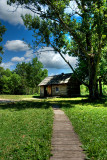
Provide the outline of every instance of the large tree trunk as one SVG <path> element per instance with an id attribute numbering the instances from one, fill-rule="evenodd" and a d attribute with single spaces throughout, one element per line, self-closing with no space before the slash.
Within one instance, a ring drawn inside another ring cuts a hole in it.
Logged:
<path id="1" fill-rule="evenodd" d="M 94 57 L 90 57 L 89 62 L 89 95 L 90 99 L 92 99 L 93 100 L 98 98 L 98 91 L 97 76 L 97 65 L 96 65 Z"/>

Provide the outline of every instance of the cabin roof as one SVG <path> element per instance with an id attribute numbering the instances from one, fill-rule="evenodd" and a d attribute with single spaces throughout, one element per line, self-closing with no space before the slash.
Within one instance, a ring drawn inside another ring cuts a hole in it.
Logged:
<path id="1" fill-rule="evenodd" d="M 67 84 L 72 75 L 72 73 L 64 74 L 62 72 L 62 74 L 51 76 L 46 77 L 39 85 L 40 86 L 50 85 L 55 84 Z"/>

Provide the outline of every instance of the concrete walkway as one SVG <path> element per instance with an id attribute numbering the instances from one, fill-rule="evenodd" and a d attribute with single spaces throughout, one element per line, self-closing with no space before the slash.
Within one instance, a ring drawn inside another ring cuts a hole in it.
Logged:
<path id="1" fill-rule="evenodd" d="M 85 154 L 83 152 L 82 148 L 80 146 L 82 145 L 79 140 L 77 135 L 74 131 L 71 123 L 67 116 L 64 113 L 64 112 L 59 109 L 57 105 L 54 105 L 53 107 L 54 113 L 54 121 L 53 128 L 52 145 L 52 152 L 51 152 L 53 156 L 49 159 L 52 160 L 85 160 Z"/>

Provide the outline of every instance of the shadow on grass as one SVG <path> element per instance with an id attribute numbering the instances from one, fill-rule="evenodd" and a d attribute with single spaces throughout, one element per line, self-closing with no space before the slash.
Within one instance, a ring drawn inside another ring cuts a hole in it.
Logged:
<path id="1" fill-rule="evenodd" d="M 19 102 L 15 102 L 5 103 L 1 103 L 0 106 L 1 109 L 8 109 L 23 110 L 29 108 L 39 108 L 37 109 L 41 108 L 48 109 L 50 107 L 50 103 L 45 101 L 41 101 L 43 102 L 39 101 L 35 102 L 31 101 L 21 101 Z"/>
<path id="2" fill-rule="evenodd" d="M 40 98 L 42 97 L 38 96 L 34 95 L 36 96 L 32 96 L 32 98 Z"/>
<path id="3" fill-rule="evenodd" d="M 91 101 L 91 100 L 87 98 L 88 99 L 72 99 L 72 98 L 68 100 L 68 99 L 63 100 L 65 99 L 61 99 L 54 101 L 48 101 L 52 104 L 56 104 L 59 105 L 60 108 L 64 107 L 68 108 L 71 107 L 69 108 L 74 107 L 76 106 L 74 105 L 86 105 L 84 106 L 88 105 L 92 105 L 94 107 L 100 107 L 98 106 L 102 107 L 100 106 L 107 107 L 107 96 L 103 97 L 102 99 Z M 81 98 L 80 96 L 79 98 Z"/>
<path id="4" fill-rule="evenodd" d="M 52 106 L 54 105 L 52 104 L 57 104 L 60 108 L 64 107 L 68 108 L 75 107 L 75 105 L 92 105 L 94 107 L 98 107 L 103 105 L 103 107 L 107 107 L 107 95 L 105 98 L 104 96 L 101 100 L 97 100 L 93 102 L 88 99 L 73 99 L 61 98 L 61 99 L 59 98 L 55 100 L 52 98 L 51 100 L 51 98 L 47 100 L 45 99 L 41 101 L 35 101 L 37 102 L 31 101 L 21 101 L 17 102 L 3 103 L 0 104 L 0 108 L 3 109 L 10 109 L 21 110 L 29 108 L 38 108 L 38 109 L 40 108 L 47 109 Z"/>

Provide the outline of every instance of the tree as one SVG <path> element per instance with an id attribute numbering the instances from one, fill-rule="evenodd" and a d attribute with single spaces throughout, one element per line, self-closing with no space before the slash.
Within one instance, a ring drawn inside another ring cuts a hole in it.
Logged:
<path id="1" fill-rule="evenodd" d="M 0 94 L 4 94 L 2 93 L 9 94 L 22 94 L 21 87 L 22 89 L 21 78 L 18 74 L 14 73 L 11 71 L 9 70 L 11 69 L 5 69 L 2 67 L 0 67 Z"/>
<path id="2" fill-rule="evenodd" d="M 48 76 L 48 72 L 45 68 L 43 71 L 43 64 L 39 61 L 38 61 L 37 57 L 35 58 L 33 58 L 32 62 L 30 62 L 26 65 L 28 65 L 27 68 L 26 72 L 27 74 L 27 82 L 28 86 L 32 88 L 37 89 L 38 92 L 38 85 L 44 78 Z"/>
<path id="3" fill-rule="evenodd" d="M 98 75 L 99 77 L 98 78 L 99 84 L 100 96 L 102 96 L 102 81 L 104 85 L 105 83 L 107 86 L 107 44 L 106 46 L 102 51 L 101 61 L 100 62 Z"/>
<path id="4" fill-rule="evenodd" d="M 26 90 L 24 91 L 27 95 L 27 93 L 29 94 L 31 90 L 33 95 L 35 91 L 38 92 L 38 84 L 48 75 L 48 71 L 45 69 L 43 69 L 43 66 L 41 62 L 40 61 L 39 62 L 37 58 L 38 57 L 34 58 L 33 57 L 32 62 L 27 63 L 23 62 L 21 64 L 17 64 L 16 69 L 13 71 L 21 77 L 21 81 L 23 88 L 23 90 Z"/>
<path id="5" fill-rule="evenodd" d="M 9 78 L 9 84 L 8 85 L 10 89 L 10 94 L 16 94 L 14 95 L 22 94 L 22 89 L 21 91 L 22 86 L 21 82 L 21 78 L 18 74 L 14 73 L 13 72 Z"/>
<path id="6" fill-rule="evenodd" d="M 8 69 L 5 70 L 4 68 L 0 67 L 0 93 L 3 94 L 1 93 L 10 94 L 17 94 L 22 93 L 21 90 L 21 86 L 22 88 L 21 83 L 21 78 L 18 74 L 14 73 Z"/>
<path id="7" fill-rule="evenodd" d="M 107 67 L 106 62 L 107 64 L 106 60 L 107 62 L 107 53 L 106 55 L 107 51 L 107 45 L 102 51 L 101 57 L 100 61 L 99 66 L 97 77 L 97 82 L 98 92 L 101 97 L 103 95 L 102 88 L 102 81 L 103 83 L 103 84 L 107 84 Z M 79 56 L 78 61 L 76 65 L 76 72 L 79 78 L 87 82 L 88 80 L 89 82 L 88 68 L 88 64 L 84 61 L 87 61 L 83 58 L 80 58 Z"/>
<path id="8" fill-rule="evenodd" d="M 2 67 L 0 67 L 0 93 L 2 93 L 3 84 L 2 83 L 1 79 L 3 75 L 4 71 L 4 68 Z"/>
<path id="9" fill-rule="evenodd" d="M 63 54 L 67 54 L 75 56 L 85 60 L 85 63 L 87 63 L 89 80 L 89 83 L 84 82 L 81 80 L 79 80 L 89 88 L 90 99 L 94 99 L 98 97 L 97 88 L 97 79 L 99 64 L 101 57 L 102 50 L 104 47 L 106 43 L 107 39 L 107 11 L 106 0 L 95 0 L 97 1 L 91 0 L 90 1 L 84 0 L 48 0 L 8 0 L 8 4 L 16 3 L 17 5 L 21 5 L 29 9 L 37 15 L 33 17 L 30 15 L 26 15 L 23 18 L 25 26 L 29 29 L 33 29 L 35 38 L 35 42 L 38 44 L 41 43 L 49 45 L 47 46 L 52 46 L 54 50 L 60 54 L 65 61 L 71 68 L 74 72 L 76 77 L 79 79 L 78 76 L 70 63 L 64 58 Z M 77 15 L 81 17 L 81 21 L 77 21 L 73 15 Z M 72 8 L 70 13 L 66 11 L 68 7 L 69 11 L 71 7 Z M 75 2 L 74 6 L 73 2 Z M 69 39 L 66 37 L 70 37 Z M 42 8 L 45 7 L 44 9 Z"/>
<path id="10" fill-rule="evenodd" d="M 0 93 L 4 93 L 9 94 L 10 93 L 9 82 L 10 78 L 9 78 L 11 75 L 12 74 L 10 70 L 8 69 L 5 70 L 3 67 L 0 67 Z"/>
<path id="11" fill-rule="evenodd" d="M 27 94 L 27 82 L 26 78 L 27 76 L 26 69 L 27 71 L 26 67 L 27 69 L 27 64 L 24 62 L 20 63 L 22 64 L 18 63 L 16 66 L 16 68 L 13 72 L 17 74 L 21 77 L 22 89 L 23 94 Z"/>
<path id="12" fill-rule="evenodd" d="M 10 78 L 12 74 L 12 72 L 8 69 L 5 70 L 3 67 L 1 71 L 0 72 L 1 77 L 0 75 L 0 80 L 1 88 L 0 86 L 1 90 L 1 93 L 10 94 L 11 94 L 11 89 L 9 83 L 10 85 Z"/>
<path id="13" fill-rule="evenodd" d="M 0 21 L 0 43 L 1 43 L 3 39 L 2 38 L 2 37 L 5 32 L 6 31 L 5 26 L 2 25 Z M 0 53 L 4 54 L 3 53 L 3 48 L 1 44 L 0 45 Z M 0 64 L 2 60 L 1 56 L 0 55 Z"/>

